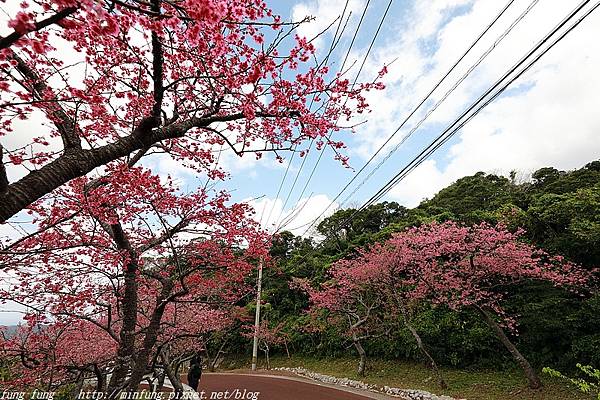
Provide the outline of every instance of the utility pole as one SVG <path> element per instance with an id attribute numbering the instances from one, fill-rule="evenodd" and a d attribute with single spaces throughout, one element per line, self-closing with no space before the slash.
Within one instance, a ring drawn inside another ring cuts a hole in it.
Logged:
<path id="1" fill-rule="evenodd" d="M 255 315 L 255 324 L 253 346 L 252 367 L 252 371 L 256 371 L 257 363 L 258 347 L 260 318 L 261 296 L 262 281 L 263 261 L 261 257 L 259 264 L 257 290 L 256 308 Z"/>

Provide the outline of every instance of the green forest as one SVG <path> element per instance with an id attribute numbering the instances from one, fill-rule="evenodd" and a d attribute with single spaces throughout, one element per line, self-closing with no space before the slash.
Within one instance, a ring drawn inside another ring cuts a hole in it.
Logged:
<path id="1" fill-rule="evenodd" d="M 263 354 L 317 357 L 359 357 L 343 325 L 331 324 L 326 314 L 309 313 L 310 303 L 306 293 L 294 286 L 293 281 L 300 278 L 316 288 L 330 280 L 329 269 L 338 260 L 355 258 L 364 249 L 386 240 L 394 234 L 415 226 L 453 221 L 462 226 L 471 226 L 483 223 L 504 225 L 509 231 L 524 230 L 521 240 L 554 255 L 561 255 L 597 276 L 595 269 L 600 263 L 600 161 L 594 161 L 577 170 L 562 171 L 549 167 L 536 170 L 529 181 L 520 182 L 516 180 L 517 173 L 511 173 L 510 178 L 481 172 L 458 180 L 415 208 L 409 209 L 394 202 L 385 202 L 373 205 L 362 211 L 347 224 L 342 223 L 356 211 L 351 209 L 339 210 L 319 224 L 317 229 L 323 241 L 298 237 L 289 232 L 282 232 L 275 240 L 271 252 L 273 263 L 264 273 L 262 298 L 264 331 L 262 338 Z M 516 319 L 516 330 L 510 334 L 513 343 L 538 371 L 546 367 L 577 375 L 576 364 L 600 366 L 600 298 L 596 290 L 575 293 L 542 281 L 524 280 L 502 288 L 505 292 L 504 310 Z M 412 323 L 435 362 L 441 366 L 464 369 L 511 370 L 516 368 L 515 362 L 491 329 L 473 309 L 455 311 L 444 305 L 419 302 L 411 306 L 410 315 Z M 385 330 L 362 341 L 367 359 L 366 375 L 369 375 L 369 360 L 397 360 L 425 362 L 409 330 L 400 323 L 397 328 Z M 238 352 L 248 354 L 247 341 L 238 335 Z M 381 319 L 382 324 L 399 323 L 400 315 L 389 315 Z M 248 311 L 254 311 L 254 302 L 248 302 Z"/>

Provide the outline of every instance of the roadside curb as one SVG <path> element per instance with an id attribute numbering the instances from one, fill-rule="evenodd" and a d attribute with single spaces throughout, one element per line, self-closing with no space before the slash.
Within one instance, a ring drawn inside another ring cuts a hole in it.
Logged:
<path id="1" fill-rule="evenodd" d="M 310 371 L 304 368 L 294 368 L 280 367 L 273 370 L 290 372 L 303 377 L 337 387 L 357 389 L 363 391 L 382 394 L 399 398 L 406 400 L 460 400 L 444 395 L 439 396 L 429 392 L 421 390 L 409 389 L 404 389 L 386 386 L 381 387 L 377 385 L 369 384 L 359 381 L 346 378 L 339 378 Z"/>

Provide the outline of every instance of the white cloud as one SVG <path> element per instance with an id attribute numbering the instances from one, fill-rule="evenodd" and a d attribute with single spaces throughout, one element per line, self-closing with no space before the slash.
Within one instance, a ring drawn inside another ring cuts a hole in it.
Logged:
<path id="1" fill-rule="evenodd" d="M 511 170 L 531 171 L 549 165 L 564 169 L 579 167 L 600 155 L 600 143 L 597 139 L 600 125 L 597 108 L 600 78 L 597 74 L 600 60 L 596 38 L 600 35 L 600 11 L 596 11 L 539 62 L 513 87 L 511 92 L 488 107 L 459 133 L 457 142 L 449 149 L 439 151 L 435 161 L 428 161 L 415 170 L 390 193 L 390 197 L 407 205 L 414 205 L 462 176 L 480 171 L 507 173 Z M 376 50 L 365 71 L 365 78 L 374 75 L 383 64 L 398 57 L 385 78 L 387 91 L 370 94 L 369 100 L 374 111 L 369 115 L 369 122 L 359 129 L 352 151 L 353 156 L 368 158 L 399 123 L 500 10 L 504 3 L 485 1 L 440 1 L 416 1 L 394 38 Z M 575 7 L 575 2 L 557 2 L 550 0 L 541 0 L 490 55 L 429 119 L 425 127 L 443 127 L 499 77 L 544 35 Z M 530 4 L 530 0 L 515 2 L 461 66 L 433 96 L 435 102 Z M 414 117 L 393 142 L 397 143 L 423 113 Z M 411 156 L 417 153 L 417 149 L 404 147 L 400 150 Z M 469 6 L 457 16 L 456 5 Z M 378 173 L 377 179 L 386 179 Z M 415 137 L 423 134 L 417 130 Z"/>
<path id="2" fill-rule="evenodd" d="M 439 170 L 435 160 L 426 160 L 410 174 L 397 186 L 391 191 L 390 195 L 393 199 L 397 200 L 407 207 L 415 207 L 425 199 L 433 197 L 437 191 L 447 185 L 448 181 L 456 178 L 447 176 Z"/>
<path id="3" fill-rule="evenodd" d="M 302 24 L 298 29 L 298 34 L 309 39 L 314 38 L 334 22 L 337 18 L 341 16 L 347 0 L 312 0 L 310 1 L 296 4 L 292 9 L 291 17 L 293 21 L 300 21 L 307 17 L 315 17 L 312 21 Z M 360 16 L 366 0 L 349 0 L 347 8 L 344 17 L 344 23 L 348 15 L 352 15 L 348 26 L 351 26 Z M 313 41 L 318 50 L 322 48 L 325 42 L 322 36 Z M 332 36 L 335 33 L 339 20 L 332 25 L 329 32 Z M 346 35 L 352 33 L 350 28 L 343 33 Z"/>
<path id="4" fill-rule="evenodd" d="M 357 139 L 358 145 L 352 149 L 351 154 L 364 158 L 369 158 L 392 132 L 390 128 L 398 125 L 432 86 L 435 79 L 439 79 L 441 64 L 432 55 L 428 43 L 436 43 L 440 42 L 439 31 L 448 14 L 458 6 L 468 5 L 472 1 L 462 0 L 439 0 L 426 2 L 416 2 L 403 11 L 404 17 L 394 25 L 398 27 L 389 36 L 379 39 L 385 43 L 375 48 L 367 61 L 360 78 L 361 82 L 373 79 L 384 65 L 392 63 L 382 81 L 386 86 L 386 90 L 367 93 L 367 99 L 373 111 L 368 117 L 368 122 L 359 129 Z M 361 59 L 367 49 L 356 49 L 350 59 Z M 457 51 L 465 51 L 455 44 L 451 47 L 452 57 L 456 58 Z M 397 143 L 406 132 L 409 125 L 390 144 Z M 417 119 L 418 113 L 412 120 Z M 449 68 L 445 64 L 443 68 Z M 353 70 L 349 76 L 353 76 Z"/>
<path id="5" fill-rule="evenodd" d="M 245 200 L 255 209 L 256 213 L 254 217 L 256 221 L 260 222 L 262 227 L 270 232 L 287 230 L 298 236 L 306 234 L 306 236 L 314 235 L 314 228 L 317 224 L 316 222 L 307 233 L 311 224 L 317 217 L 324 218 L 329 216 L 334 213 L 337 208 L 338 204 L 334 203 L 330 208 L 331 200 L 326 194 L 319 194 L 301 199 L 294 207 L 282 211 L 283 203 L 283 199 L 273 199 L 265 197 L 253 200 L 249 199 Z"/>

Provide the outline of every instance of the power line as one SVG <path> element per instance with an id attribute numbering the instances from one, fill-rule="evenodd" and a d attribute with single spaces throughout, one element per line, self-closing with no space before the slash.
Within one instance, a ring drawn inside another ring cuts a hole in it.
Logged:
<path id="1" fill-rule="evenodd" d="M 362 62 L 351 86 L 351 90 L 354 88 L 370 54 L 374 45 L 391 7 L 393 0 L 390 0 L 388 3 L 372 39 L 366 52 Z M 301 201 L 302 197 L 307 189 L 322 158 L 326 147 L 323 147 L 315 164 L 298 198 L 297 204 Z M 342 64 L 339 71 L 342 71 L 346 63 L 353 45 L 357 36 L 361 24 L 366 13 L 367 8 L 370 2 L 370 0 L 367 3 L 360 20 L 359 25 L 353 37 L 349 48 L 345 56 Z M 305 157 L 297 174 L 294 182 L 296 182 L 302 170 L 306 159 Z M 333 133 L 331 131 L 326 139 L 329 141 Z M 314 139 L 311 142 L 310 146 L 312 146 Z M 344 106 L 348 100 L 346 99 Z"/>
<path id="2" fill-rule="evenodd" d="M 585 0 L 554 28 L 490 88 L 449 126 L 428 146 L 390 180 L 356 212 L 359 212 L 379 200 L 386 194 L 406 176 L 426 159 L 449 140 L 467 123 L 483 109 L 492 102 L 529 69 L 551 49 L 578 26 L 581 22 L 600 6 L 600 2 L 598 2 L 555 39 L 552 38 L 591 1 Z M 552 39 L 550 44 L 537 55 L 534 54 Z M 512 77 L 509 76 L 519 69 L 525 63 L 526 65 Z M 532 57 L 531 61 L 526 61 Z"/>
<path id="3" fill-rule="evenodd" d="M 260 327 L 261 289 L 262 285 L 263 262 L 262 258 L 259 262 L 256 305 L 253 344 L 252 370 L 256 369 L 258 343 L 258 339 Z M 337 27 L 333 37 L 329 51 L 323 63 L 319 64 L 318 68 L 327 64 L 329 58 L 337 44 L 336 38 L 344 18 L 345 13 L 349 4 L 349 0 L 346 0 L 346 2 Z M 267 218 L 267 225 L 275 206 L 291 166 L 297 145 L 295 145 L 284 175 L 278 189 L 277 194 Z M 315 93 L 312 98 L 308 108 L 310 110 L 314 102 L 316 95 Z M 264 205 L 259 224 L 262 224 L 262 220 L 265 209 Z M 345 26 L 340 34 L 340 39 L 345 29 L 347 25 L 343 25 Z"/>
<path id="4" fill-rule="evenodd" d="M 305 233 L 315 224 L 366 168 L 391 141 L 406 124 L 448 77 L 468 54 L 481 40 L 492 27 L 503 15 L 514 2 L 514 0 L 510 0 L 499 12 L 456 61 L 427 94 L 407 116 L 403 120 L 386 140 L 360 169 L 341 190 L 330 203 L 308 228 Z M 446 99 L 472 72 L 512 30 L 529 12 L 540 0 L 533 0 L 531 4 L 513 22 L 494 42 L 467 71 L 436 103 L 412 129 L 362 181 L 342 202 L 338 207 L 339 210 L 366 182 L 400 147 Z"/>
<path id="5" fill-rule="evenodd" d="M 349 4 L 349 0 L 346 0 L 342 13 L 339 17 L 339 21 L 335 32 L 333 36 L 329 50 L 322 64 L 320 65 L 327 65 L 329 59 L 333 51 L 337 44 L 337 36 L 339 32 L 341 37 L 346 28 L 346 24 L 340 33 L 340 31 L 344 18 L 347 9 Z M 270 209 L 266 222 L 268 224 L 275 206 L 287 177 L 290 168 L 292 164 L 295 153 L 296 145 L 295 145 L 284 174 L 280 183 L 279 187 L 277 191 L 276 197 Z M 312 107 L 316 94 L 312 97 L 309 109 Z M 262 213 L 261 215 L 261 225 L 262 223 Z M 264 215 L 264 208 L 263 213 Z"/>
<path id="6" fill-rule="evenodd" d="M 466 72 L 426 113 L 411 129 L 401 140 L 401 141 L 393 147 L 390 151 L 378 164 L 345 199 L 341 205 L 345 204 L 376 172 L 414 133 L 427 119 L 456 89 L 460 84 L 466 80 L 469 76 L 505 38 L 513 29 L 530 11 L 540 0 L 533 0 L 530 4 L 494 42 L 480 57 Z"/>
<path id="7" fill-rule="evenodd" d="M 358 23 L 357 24 L 355 31 L 347 50 L 342 63 L 339 69 L 340 73 L 342 73 L 350 53 L 354 45 L 356 39 L 364 20 L 366 14 L 370 4 L 371 0 L 367 0 L 364 8 Z M 286 198 L 279 215 L 276 221 L 280 221 L 281 217 L 294 189 L 299 177 L 302 170 L 308 157 L 304 157 L 301 164 L 299 169 L 296 174 L 295 178 Z M 299 203 L 308 185 L 309 180 L 303 189 L 298 200 L 298 204 Z M 310 142 L 308 150 L 312 149 L 311 148 L 315 140 L 313 137 Z M 354 87 L 358 78 L 358 74 L 352 85 L 352 89 Z M 281 222 L 275 228 L 277 231 L 281 226 Z M 321 154 L 316 164 L 317 166 L 323 153 Z M 315 167 L 311 174 L 311 179 L 314 172 Z M 316 95 L 312 97 L 314 101 Z M 328 99 L 327 104 L 330 103 Z M 377 32 L 379 32 L 379 28 Z M 388 7 L 389 10 L 389 4 Z M 387 15 L 387 9 L 386 12 Z M 364 67 L 364 61 L 363 64 Z M 362 65 L 361 68 L 362 71 Z"/>
<path id="8" fill-rule="evenodd" d="M 600 6 L 600 2 L 598 2 L 582 15 L 562 33 L 552 39 L 568 22 L 577 17 L 580 12 L 591 0 L 585 0 L 578 6 L 542 39 L 524 56 L 498 80 L 431 143 L 406 166 L 393 177 L 374 195 L 349 217 L 338 225 L 334 230 L 338 230 L 349 223 L 362 211 L 380 199 L 434 152 L 442 146 L 449 140 L 467 123 L 483 109 L 492 102 L 557 44 L 561 41 Z M 551 43 L 539 53 L 535 55 L 538 50 L 547 42 Z M 327 235 L 318 247 L 330 239 L 330 235 Z M 527 64 L 512 77 L 510 76 L 525 64 Z M 317 250 L 315 248 L 311 253 Z"/>

